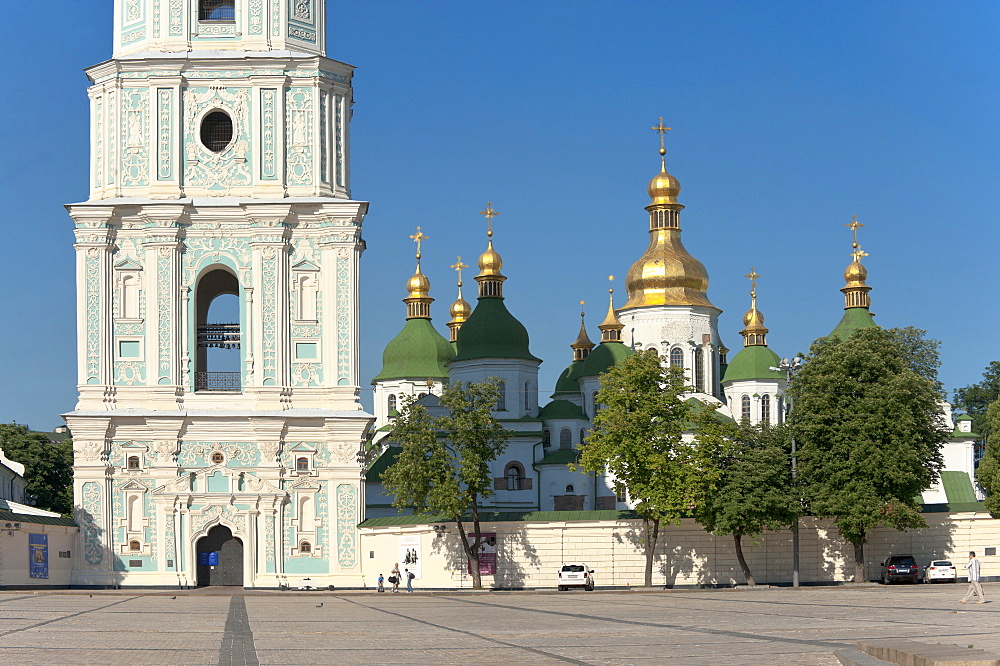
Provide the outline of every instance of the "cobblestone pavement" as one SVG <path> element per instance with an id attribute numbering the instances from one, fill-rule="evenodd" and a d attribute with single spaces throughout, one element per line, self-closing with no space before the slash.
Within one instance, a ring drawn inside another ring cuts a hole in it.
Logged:
<path id="1" fill-rule="evenodd" d="M 219 590 L 167 593 L 54 591 L 0 593 L 0 662 L 15 664 L 461 664 L 477 663 L 630 665 L 635 664 L 837 664 L 832 651 L 852 641 L 870 638 L 902 637 L 1000 651 L 1000 603 L 959 605 L 965 585 L 919 585 L 915 586 L 704 590 L 575 592 L 379 594 L 373 592 L 257 593 L 218 594 Z"/>

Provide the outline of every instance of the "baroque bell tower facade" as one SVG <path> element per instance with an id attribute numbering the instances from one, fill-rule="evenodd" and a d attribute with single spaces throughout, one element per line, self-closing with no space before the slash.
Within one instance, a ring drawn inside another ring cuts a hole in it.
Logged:
<path id="1" fill-rule="evenodd" d="M 115 0 L 114 58 L 89 69 L 91 114 L 90 196 L 86 202 L 68 205 L 76 236 L 79 402 L 65 418 L 74 435 L 77 519 L 81 529 L 74 585 L 233 585 L 275 587 L 309 577 L 317 585 L 356 585 L 361 576 L 356 526 L 364 517 L 360 453 L 372 419 L 359 403 L 357 266 L 364 246 L 360 231 L 367 203 L 350 199 L 349 146 L 353 67 L 326 58 L 324 0 Z"/>

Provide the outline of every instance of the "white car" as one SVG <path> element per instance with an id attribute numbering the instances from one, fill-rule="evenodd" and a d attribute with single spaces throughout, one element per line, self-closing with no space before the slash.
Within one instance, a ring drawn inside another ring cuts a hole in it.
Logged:
<path id="1" fill-rule="evenodd" d="M 943 560 L 933 560 L 925 567 L 923 581 L 927 583 L 943 580 L 954 583 L 957 579 L 957 573 L 956 568 L 951 561 Z"/>
<path id="2" fill-rule="evenodd" d="M 581 587 L 589 591 L 594 590 L 594 570 L 589 568 L 586 564 L 575 563 L 573 564 L 564 564 L 558 574 L 558 591 L 564 591 L 572 587 Z"/>

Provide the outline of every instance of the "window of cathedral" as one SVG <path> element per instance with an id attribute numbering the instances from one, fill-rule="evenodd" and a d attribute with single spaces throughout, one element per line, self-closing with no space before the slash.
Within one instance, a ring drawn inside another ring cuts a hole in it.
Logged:
<path id="1" fill-rule="evenodd" d="M 307 457 L 298 457 L 296 460 L 296 472 L 309 472 L 309 461 Z"/>
<path id="2" fill-rule="evenodd" d="M 497 400 L 496 407 L 496 411 L 506 411 L 506 382 L 502 380 L 498 383 L 499 393 Z"/>
<path id="3" fill-rule="evenodd" d="M 551 444 L 551 434 L 548 429 L 544 429 L 542 434 L 543 442 L 543 447 L 548 448 Z"/>
<path id="4" fill-rule="evenodd" d="M 230 23 L 235 21 L 235 0 L 200 0 L 199 7 L 199 21 L 228 22 Z"/>
<path id="5" fill-rule="evenodd" d="M 785 419 L 785 412 L 784 401 L 782 396 L 777 396 L 776 399 L 777 417 L 779 423 L 783 423 Z"/>
<path id="6" fill-rule="evenodd" d="M 565 493 L 567 494 L 571 494 L 575 493 L 575 488 L 573 484 L 567 484 L 565 488 Z"/>
<path id="7" fill-rule="evenodd" d="M 241 330 L 241 289 L 234 270 L 215 264 L 200 275 L 195 292 L 197 350 L 195 358 L 195 391 L 240 391 L 242 387 Z"/>
<path id="8" fill-rule="evenodd" d="M 137 540 L 131 540 L 129 543 L 129 552 L 141 552 L 141 543 Z"/>
<path id="9" fill-rule="evenodd" d="M 505 477 L 507 481 L 507 491 L 523 490 L 523 483 L 525 476 L 523 468 L 518 462 L 510 462 L 505 469 Z"/>
<path id="10" fill-rule="evenodd" d="M 560 430 L 559 447 L 561 449 L 572 449 L 572 434 L 569 428 L 564 428 Z"/>
<path id="11" fill-rule="evenodd" d="M 695 384 L 698 391 L 705 392 L 705 379 L 704 356 L 703 348 L 698 348 L 695 352 L 694 368 L 695 380 Z"/>
<path id="12" fill-rule="evenodd" d="M 741 419 L 748 422 L 751 418 L 751 405 L 749 396 L 745 395 L 741 399 Z"/>
<path id="13" fill-rule="evenodd" d="M 390 413 L 397 409 L 397 398 L 395 394 L 389 394 L 387 402 L 387 411 Z"/>
<path id="14" fill-rule="evenodd" d="M 200 136 L 203 145 L 212 152 L 221 153 L 228 147 L 232 140 L 234 132 L 232 119 L 228 114 L 220 110 L 215 110 L 205 116 L 201 123 Z"/>
<path id="15" fill-rule="evenodd" d="M 302 541 L 299 545 L 299 550 L 298 548 L 300 554 L 311 554 L 311 543 L 307 541 Z"/>
<path id="16" fill-rule="evenodd" d="M 140 470 L 140 458 L 137 456 L 129 456 L 127 459 L 127 469 L 132 470 Z"/>
<path id="17" fill-rule="evenodd" d="M 220 465 L 224 463 L 225 459 L 224 455 L 220 452 L 212 452 L 210 459 L 213 465 Z"/>
<path id="18" fill-rule="evenodd" d="M 624 503 L 628 501 L 627 494 L 627 490 L 622 486 L 618 486 L 615 488 L 616 496 L 616 501 Z"/>
<path id="19" fill-rule="evenodd" d="M 771 418 L 771 402 L 770 395 L 766 394 L 761 396 L 761 423 L 770 424 Z"/>
<path id="20" fill-rule="evenodd" d="M 593 391 L 592 394 L 593 412 L 595 416 L 598 410 L 599 412 L 599 404 L 597 400 L 598 391 Z"/>
<path id="21" fill-rule="evenodd" d="M 670 365 L 674 367 L 684 367 L 683 358 L 683 354 L 682 350 L 678 347 L 673 347 L 670 352 Z"/>
<path id="22" fill-rule="evenodd" d="M 584 444 L 585 436 L 585 429 L 581 429 L 579 435 L 579 442 L 581 446 Z"/>
<path id="23" fill-rule="evenodd" d="M 418 394 L 418 399 L 421 399 L 427 396 L 427 393 L 423 392 L 422 392 Z"/>

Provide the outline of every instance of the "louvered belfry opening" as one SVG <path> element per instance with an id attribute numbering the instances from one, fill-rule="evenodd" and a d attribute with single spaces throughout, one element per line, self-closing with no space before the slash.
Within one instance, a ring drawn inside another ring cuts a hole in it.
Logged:
<path id="1" fill-rule="evenodd" d="M 239 299 L 239 286 L 236 276 L 227 269 L 217 268 L 201 275 L 196 292 L 197 338 L 197 348 L 195 374 L 195 391 L 239 391 L 242 387 L 241 356 L 241 331 Z"/>

